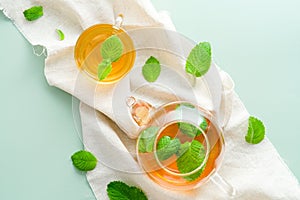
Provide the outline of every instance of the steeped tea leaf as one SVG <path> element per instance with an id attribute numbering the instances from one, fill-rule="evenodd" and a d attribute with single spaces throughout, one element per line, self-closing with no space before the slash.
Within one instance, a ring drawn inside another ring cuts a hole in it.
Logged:
<path id="1" fill-rule="evenodd" d="M 193 140 L 190 144 L 188 149 L 177 159 L 177 166 L 180 173 L 187 173 L 191 172 L 201 166 L 205 158 L 205 150 L 203 146 L 199 141 L 195 140 Z M 200 170 L 193 174 L 188 176 L 187 176 L 182 177 L 189 181 L 192 181 L 197 179 L 201 174 L 204 169 L 204 167 L 203 166 Z"/>
<path id="2" fill-rule="evenodd" d="M 211 63 L 211 48 L 210 43 L 206 42 L 201 42 L 193 48 L 188 57 L 186 62 L 186 66 L 185 68 L 187 73 L 189 73 L 195 76 L 195 77 L 199 77 L 203 75 L 209 70 Z"/>
<path id="3" fill-rule="evenodd" d="M 161 71 L 161 67 L 159 62 L 155 57 L 151 56 L 146 62 L 142 69 L 142 73 L 146 81 L 147 80 L 149 82 L 155 82 L 159 76 Z"/>
<path id="4" fill-rule="evenodd" d="M 96 166 L 97 164 L 97 160 L 95 156 L 90 152 L 82 150 L 73 154 L 71 157 L 73 164 L 76 168 L 82 171 L 89 171 L 93 170 Z"/>
<path id="5" fill-rule="evenodd" d="M 41 6 L 34 6 L 24 11 L 23 14 L 26 20 L 31 21 L 37 20 L 39 18 L 43 16 L 43 7 Z"/>
<path id="6" fill-rule="evenodd" d="M 164 136 L 158 141 L 157 148 L 157 155 L 159 160 L 165 160 L 169 158 L 173 155 L 179 150 L 180 146 L 180 141 L 178 138 L 170 139 L 172 138 L 168 136 Z"/>
<path id="7" fill-rule="evenodd" d="M 264 138 L 265 134 L 265 127 L 262 121 L 252 116 L 250 116 L 248 120 L 248 131 L 246 137 L 245 135 L 245 140 L 249 143 L 253 144 L 257 144 L 261 142 Z"/>
<path id="8" fill-rule="evenodd" d="M 120 181 L 112 181 L 114 182 L 110 182 L 107 186 L 107 194 L 110 200 L 147 200 L 147 198 L 143 191 L 140 189 L 134 186 L 129 186 L 126 184 Z"/>
<path id="9" fill-rule="evenodd" d="M 148 152 L 153 152 L 154 143 L 156 135 L 159 129 L 158 127 L 151 126 L 141 132 L 140 139 L 138 144 L 139 152 L 144 153 Z"/>
<path id="10" fill-rule="evenodd" d="M 101 48 L 101 54 L 103 59 L 110 59 L 111 62 L 115 62 L 116 61 L 122 56 L 123 48 L 123 44 L 119 37 L 115 35 L 112 35 L 103 42 Z"/>
<path id="11" fill-rule="evenodd" d="M 102 61 L 98 66 L 98 78 L 100 81 L 106 78 L 112 70 L 112 67 L 110 59 L 106 59 Z"/>

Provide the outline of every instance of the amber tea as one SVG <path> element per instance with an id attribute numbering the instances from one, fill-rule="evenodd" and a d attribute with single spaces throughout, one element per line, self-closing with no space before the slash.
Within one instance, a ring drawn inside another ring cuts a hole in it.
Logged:
<path id="1" fill-rule="evenodd" d="M 108 76 L 103 80 L 101 80 L 101 83 L 113 83 L 119 80 L 127 74 L 133 66 L 135 59 L 135 51 L 133 42 L 127 33 L 123 29 L 110 24 L 99 24 L 91 27 L 84 31 L 79 38 L 77 42 L 75 47 L 75 51 L 74 55 L 77 66 L 81 70 L 91 78 L 94 80 L 99 81 L 98 74 L 98 67 L 99 63 L 101 63 L 103 59 L 101 55 L 100 50 L 101 46 L 106 39 L 113 35 L 118 36 L 121 41 L 123 45 L 123 50 L 122 55 L 116 62 L 112 62 L 112 69 Z"/>
<path id="2" fill-rule="evenodd" d="M 224 142 L 219 129 L 207 118 L 193 106 L 185 103 L 181 104 L 170 104 L 161 108 L 152 116 L 151 121 L 148 126 L 141 131 L 137 144 L 138 160 L 143 169 L 148 175 L 153 180 L 160 185 L 172 189 L 183 189 L 181 190 L 193 189 L 203 182 L 216 171 L 221 161 Z"/>

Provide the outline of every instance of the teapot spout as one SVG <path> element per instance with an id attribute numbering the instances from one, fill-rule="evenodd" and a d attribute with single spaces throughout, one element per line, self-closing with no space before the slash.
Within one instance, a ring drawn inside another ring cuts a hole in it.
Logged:
<path id="1" fill-rule="evenodd" d="M 131 96 L 126 99 L 126 103 L 130 111 L 132 118 L 136 123 L 138 126 L 142 126 L 147 125 L 150 123 L 151 119 L 151 112 L 154 108 L 152 105 L 147 102 L 144 101 L 136 98 L 132 96 Z"/>

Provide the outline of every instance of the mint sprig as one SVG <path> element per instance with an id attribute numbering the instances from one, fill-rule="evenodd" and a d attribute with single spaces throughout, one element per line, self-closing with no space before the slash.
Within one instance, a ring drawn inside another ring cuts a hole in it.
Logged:
<path id="1" fill-rule="evenodd" d="M 209 70 L 211 63 L 211 48 L 210 43 L 206 42 L 201 42 L 192 49 L 187 59 L 185 68 L 187 73 L 189 73 L 195 76 L 195 77 L 199 77 L 203 75 Z"/>
<path id="2" fill-rule="evenodd" d="M 203 146 L 199 141 L 195 140 L 194 140 L 190 143 L 188 149 L 186 146 L 188 145 L 185 145 L 185 151 L 177 160 L 177 166 L 180 173 L 187 173 L 191 172 L 201 166 L 205 158 L 205 150 Z M 184 176 L 183 178 L 189 181 L 192 181 L 197 179 L 201 174 L 204 169 L 204 167 L 203 166 L 200 170 L 193 174 L 188 176 Z"/>
<path id="3" fill-rule="evenodd" d="M 157 146 L 157 153 L 158 159 L 162 161 L 167 159 L 169 158 L 176 153 L 179 149 L 181 144 L 179 139 L 177 138 L 172 139 L 170 136 L 164 136 L 158 141 Z"/>
<path id="4" fill-rule="evenodd" d="M 146 81 L 147 80 L 149 82 L 155 82 L 159 76 L 161 71 L 161 68 L 160 63 L 155 57 L 151 56 L 146 62 L 142 69 L 142 73 Z"/>
<path id="5" fill-rule="evenodd" d="M 139 152 L 144 153 L 149 152 L 147 153 L 153 152 L 154 144 L 156 135 L 159 129 L 158 127 L 152 126 L 151 126 L 142 131 L 141 134 L 138 145 Z"/>
<path id="6" fill-rule="evenodd" d="M 23 14 L 26 20 L 31 21 L 37 20 L 38 19 L 43 16 L 43 7 L 41 6 L 34 6 L 24 11 Z"/>
<path id="7" fill-rule="evenodd" d="M 102 62 L 98 65 L 98 78 L 100 81 L 103 80 L 111 73 L 112 69 L 112 63 L 118 61 L 122 55 L 123 49 L 123 44 L 119 37 L 115 35 L 112 35 L 103 42 L 100 50 L 102 58 L 103 58 Z"/>
<path id="8" fill-rule="evenodd" d="M 248 143 L 253 144 L 257 144 L 261 142 L 264 139 L 265 135 L 265 127 L 262 121 L 252 116 L 250 116 L 248 120 L 248 127 L 247 136 L 246 134 L 245 139 Z"/>
<path id="9" fill-rule="evenodd" d="M 110 182 L 107 186 L 107 194 L 110 200 L 147 200 L 147 198 L 143 191 L 140 189 L 134 186 L 129 186 L 126 184 L 120 181 L 112 181 L 114 182 Z"/>
<path id="10" fill-rule="evenodd" d="M 97 160 L 95 156 L 90 152 L 82 150 L 80 150 L 72 155 L 71 158 L 72 161 L 74 166 L 79 170 L 82 171 L 89 171 L 93 170 L 96 166 L 97 164 Z"/>

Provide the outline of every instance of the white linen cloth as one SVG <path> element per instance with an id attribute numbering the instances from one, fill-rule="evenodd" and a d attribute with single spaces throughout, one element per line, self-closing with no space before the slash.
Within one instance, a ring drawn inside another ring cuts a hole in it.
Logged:
<path id="1" fill-rule="evenodd" d="M 115 166 L 128 170 L 139 171 L 138 165 L 129 152 L 134 152 L 135 142 L 127 137 L 113 121 L 115 117 L 112 106 L 113 96 L 113 86 L 97 87 L 96 97 L 94 84 L 81 86 L 78 82 L 79 73 L 73 58 L 74 46 L 78 37 L 83 30 L 95 24 L 104 23 L 113 24 L 117 15 L 121 13 L 125 16 L 123 24 L 125 29 L 130 29 L 140 27 L 161 27 L 174 30 L 173 24 L 168 16 L 163 12 L 157 13 L 149 0 L 125 0 L 116 1 L 102 0 L 76 1 L 66 0 L 46 1 L 0 0 L 0 8 L 14 23 L 31 44 L 44 46 L 47 50 L 47 57 L 45 63 L 45 75 L 49 84 L 57 87 L 75 96 L 83 102 L 80 107 L 83 136 L 85 148 L 94 153 L 100 161 L 95 170 L 87 173 L 87 178 L 94 193 L 98 200 L 107 199 L 106 186 L 111 180 L 122 180 L 127 183 L 141 187 L 150 199 L 227 199 L 226 195 L 220 191 L 213 183 L 209 182 L 198 189 L 187 192 L 177 192 L 164 189 L 153 183 L 145 175 L 139 174 L 125 173 L 114 169 Z M 261 143 L 255 146 L 247 144 L 244 139 L 247 129 L 247 119 L 249 114 L 236 94 L 232 93 L 232 112 L 229 121 L 225 127 L 226 149 L 223 163 L 219 172 L 237 191 L 236 199 L 300 199 L 300 192 L 299 183 L 284 163 L 271 143 L 267 138 Z M 44 16 L 36 21 L 30 23 L 24 19 L 22 11 L 34 5 L 42 5 L 44 9 Z M 55 32 L 57 28 L 62 29 L 66 37 L 65 41 L 59 41 Z M 230 80 L 226 73 L 221 72 L 222 81 L 225 86 Z M 113 146 L 116 151 L 109 151 Z M 125 130 L 128 135 L 134 137 L 129 132 Z"/>

